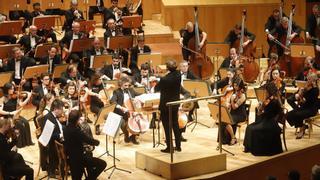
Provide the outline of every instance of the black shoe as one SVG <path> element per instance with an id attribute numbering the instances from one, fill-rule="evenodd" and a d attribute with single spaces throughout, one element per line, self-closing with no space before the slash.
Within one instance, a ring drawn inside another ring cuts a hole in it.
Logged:
<path id="1" fill-rule="evenodd" d="M 125 143 L 129 143 L 131 140 L 129 136 L 125 134 L 124 137 L 124 141 Z"/>
<path id="2" fill-rule="evenodd" d="M 130 135 L 130 139 L 133 144 L 137 145 L 141 144 L 136 140 L 136 136 L 134 135 L 132 135 L 131 137 Z"/>
<path id="3" fill-rule="evenodd" d="M 166 153 L 170 153 L 170 148 L 167 147 L 166 149 L 162 149 L 161 152 Z"/>
<path id="4" fill-rule="evenodd" d="M 175 147 L 174 150 L 179 152 L 183 151 L 181 149 L 181 147 Z"/>
<path id="5" fill-rule="evenodd" d="M 181 134 L 181 141 L 183 142 L 187 142 L 187 138 L 186 140 Z"/>
<path id="6" fill-rule="evenodd" d="M 150 124 L 149 129 L 155 129 L 156 128 L 155 119 L 152 119 Z"/>

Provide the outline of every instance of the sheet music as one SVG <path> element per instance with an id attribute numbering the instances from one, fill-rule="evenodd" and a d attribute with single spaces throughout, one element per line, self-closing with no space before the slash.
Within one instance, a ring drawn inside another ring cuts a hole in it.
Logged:
<path id="1" fill-rule="evenodd" d="M 55 126 L 51 121 L 47 120 L 41 135 L 38 140 L 43 146 L 47 146 L 50 140 Z"/>
<path id="2" fill-rule="evenodd" d="M 115 113 L 111 112 L 109 113 L 102 130 L 103 133 L 114 138 L 117 134 L 121 124 L 122 120 L 122 116 L 119 115 Z"/>
<path id="3" fill-rule="evenodd" d="M 160 100 L 160 93 L 151 93 L 149 94 L 143 94 L 135 97 L 135 99 L 141 101 L 142 103 L 146 103 L 144 102 L 149 101 Z"/>
<path id="4" fill-rule="evenodd" d="M 71 40 L 69 48 L 69 52 L 73 52 L 72 51 L 74 40 Z"/>
<path id="5" fill-rule="evenodd" d="M 93 66 L 93 61 L 95 56 L 91 55 L 90 58 L 90 63 L 89 67 L 92 68 Z"/>
<path id="6" fill-rule="evenodd" d="M 110 39 L 110 37 L 108 37 L 107 40 L 107 44 L 106 45 L 107 49 L 109 49 Z"/>

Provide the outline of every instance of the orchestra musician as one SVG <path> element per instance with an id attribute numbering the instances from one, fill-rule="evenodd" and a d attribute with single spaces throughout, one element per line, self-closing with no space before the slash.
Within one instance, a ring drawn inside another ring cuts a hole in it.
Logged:
<path id="1" fill-rule="evenodd" d="M 58 157 L 57 152 L 55 146 L 55 140 L 59 142 L 63 142 L 64 141 L 63 132 L 63 126 L 59 119 L 60 118 L 61 118 L 64 112 L 63 111 L 64 104 L 61 100 L 57 99 L 56 99 L 52 102 L 49 113 L 44 116 L 44 126 L 40 128 L 43 129 L 47 121 L 49 121 L 54 124 L 54 129 L 48 144 L 47 146 L 48 148 L 49 161 L 49 165 L 47 170 L 48 172 L 48 176 L 51 178 L 55 177 L 55 172 L 57 168 L 58 170 Z"/>
<path id="2" fill-rule="evenodd" d="M 237 75 L 237 73 L 235 68 L 229 68 L 227 72 L 227 77 L 211 84 L 211 88 L 214 95 L 217 94 L 219 89 L 224 89 L 226 86 L 226 92 L 232 91 L 233 89 L 231 85 L 232 85 L 233 78 L 234 79 Z"/>
<path id="3" fill-rule="evenodd" d="M 186 29 L 182 29 L 179 31 L 180 33 L 181 38 L 180 38 L 179 42 L 182 47 L 188 47 L 188 46 L 190 39 L 191 39 L 195 37 L 195 33 L 194 24 L 191 22 L 187 22 L 185 28 Z M 200 49 L 204 46 L 205 42 L 207 39 L 207 33 L 203 31 L 199 28 L 199 33 L 202 37 L 201 41 L 199 45 Z M 189 50 L 182 48 L 182 52 L 183 58 L 184 60 L 189 61 L 190 55 L 191 57 L 191 53 Z"/>
<path id="4" fill-rule="evenodd" d="M 307 79 L 307 83 L 305 87 L 301 89 L 299 89 L 298 93 L 294 94 L 291 98 L 288 98 L 288 103 L 293 109 L 294 110 L 288 112 L 287 115 L 287 120 L 291 126 L 295 126 L 295 127 L 300 129 L 296 137 L 296 139 L 301 139 L 304 135 L 305 131 L 308 127 L 304 124 L 304 120 L 317 114 L 319 107 L 320 102 L 318 98 L 319 94 L 319 89 L 317 85 L 317 83 L 318 79 L 317 74 L 311 72 L 310 74 L 309 72 Z"/>
<path id="5" fill-rule="evenodd" d="M 3 36 L 0 36 L 0 41 L 5 41 L 6 43 L 15 44 L 17 40 L 17 38 L 15 36 L 11 35 L 7 35 Z M 0 23 L 1 23 L 7 20 L 7 16 L 3 14 L 0 13 Z"/>
<path id="6" fill-rule="evenodd" d="M 11 83 L 6 83 L 3 88 L 3 92 L 4 96 L 0 99 L 0 103 L 1 109 L 0 114 L 6 118 L 14 118 L 14 123 L 15 127 L 19 130 L 20 134 L 20 135 L 17 140 L 17 146 L 18 148 L 22 148 L 26 146 L 35 145 L 32 141 L 30 126 L 28 120 L 23 117 L 21 117 L 19 111 L 21 111 L 24 106 L 30 101 L 31 97 L 31 93 L 29 92 L 23 92 L 24 95 L 25 93 L 25 97 L 19 97 L 22 96 L 22 92 L 16 91 L 15 90 L 15 86 Z"/>
<path id="7" fill-rule="evenodd" d="M 246 100 L 245 89 L 245 85 L 242 79 L 238 76 L 236 76 L 232 81 L 233 92 L 229 99 L 226 100 L 226 106 L 230 112 L 231 117 L 232 119 L 231 124 L 223 123 L 222 125 L 223 131 L 222 142 L 231 145 L 233 145 L 237 143 L 237 138 L 235 137 L 236 127 L 237 129 L 237 124 L 246 120 L 247 116 L 245 104 Z"/>
<path id="8" fill-rule="evenodd" d="M 41 4 L 37 2 L 33 4 L 33 10 L 30 14 L 30 23 L 28 24 L 32 24 L 33 18 L 40 16 L 43 16 L 47 14 L 45 12 L 41 10 L 40 5 Z M 57 39 L 56 35 L 53 31 L 53 29 L 49 31 L 45 29 L 38 29 L 37 34 L 37 35 L 41 37 L 45 37 L 46 39 L 46 37 L 51 38 L 52 42 L 57 43 Z M 53 28 L 55 27 L 51 27 L 49 28 Z"/>
<path id="9" fill-rule="evenodd" d="M 115 113 L 120 115 L 122 116 L 124 121 L 123 121 L 121 125 L 121 129 L 124 134 L 124 139 L 125 143 L 129 143 L 130 141 L 134 144 L 139 144 L 139 143 L 136 138 L 137 135 L 133 134 L 129 137 L 128 124 L 129 112 L 128 107 L 124 107 L 125 103 L 125 102 L 129 100 L 130 94 L 134 99 L 134 97 L 139 95 L 138 93 L 133 90 L 130 86 L 131 84 L 131 79 L 127 76 L 125 75 L 120 77 L 119 82 L 119 88 L 115 90 L 114 91 L 111 100 L 111 102 L 116 103 L 116 107 L 114 111 Z"/>
<path id="10" fill-rule="evenodd" d="M 33 180 L 34 178 L 34 172 L 32 168 L 27 165 L 26 164 L 24 159 L 21 154 L 14 150 L 14 146 L 16 145 L 17 141 L 16 136 L 14 130 L 11 126 L 11 120 L 6 118 L 2 119 L 1 117 L 0 122 L 0 159 L 1 163 L 0 164 L 2 167 L 2 173 L 3 177 L 5 180 L 10 179 L 14 177 L 20 179 L 24 175 L 26 180 Z M 11 141 L 9 141 L 9 138 L 11 138 Z M 10 133 L 13 131 L 14 134 Z"/>
<path id="11" fill-rule="evenodd" d="M 306 38 L 310 39 L 313 38 L 317 38 L 319 36 L 319 32 L 317 35 L 317 31 L 320 31 L 320 13 L 319 6 L 318 4 L 314 4 L 312 8 L 312 14 L 311 14 L 307 17 L 306 34 Z M 316 44 L 317 42 L 317 40 L 312 40 L 313 44 Z"/>
<path id="12" fill-rule="evenodd" d="M 103 23 L 102 21 L 103 26 L 106 24 L 105 21 L 114 15 L 112 13 L 109 9 L 105 8 L 104 4 L 104 0 L 96 0 L 96 5 L 94 6 L 90 6 L 89 9 L 89 20 L 93 20 L 94 19 L 94 15 L 97 14 L 102 14 L 103 16 Z"/>
<path id="13" fill-rule="evenodd" d="M 145 64 L 141 64 L 140 69 L 141 70 L 136 73 L 135 72 L 133 79 L 134 77 L 134 85 L 140 87 L 145 87 L 148 93 L 149 92 L 154 92 L 154 89 L 151 89 L 151 85 L 150 77 L 153 76 L 152 71 L 151 73 L 150 65 L 147 63 L 143 63 Z"/>
<path id="14" fill-rule="evenodd" d="M 222 63 L 221 62 L 220 68 L 232 68 L 239 67 L 240 63 L 240 59 L 237 53 L 236 48 L 230 48 L 229 52 L 229 56 L 227 58 L 226 57 Z"/>
<path id="15" fill-rule="evenodd" d="M 277 39 L 278 41 L 282 42 L 284 38 L 285 40 L 287 36 L 288 25 L 289 21 L 288 17 L 283 17 L 281 20 L 281 25 L 272 30 L 270 30 L 269 34 L 268 32 L 268 36 L 269 40 Z M 301 28 L 294 23 L 292 23 L 292 33 L 290 36 L 290 40 L 295 39 L 293 38 L 298 37 L 301 31 Z M 284 53 L 284 51 L 282 47 L 278 45 L 277 46 L 277 51 L 276 53 L 280 56 L 282 56 Z M 278 36 L 273 36 L 273 34 L 275 34 Z"/>
<path id="16" fill-rule="evenodd" d="M 82 39 L 88 36 L 80 31 L 80 25 L 78 22 L 74 22 L 73 24 L 72 22 L 72 31 L 66 31 L 65 35 L 64 36 L 61 40 L 60 42 L 60 46 L 64 52 L 65 52 L 70 55 L 68 57 L 66 60 L 67 63 L 73 62 L 71 63 L 76 63 L 80 62 L 80 58 L 82 57 L 82 53 L 73 53 L 69 51 L 70 45 L 72 40 L 77 39 Z"/>
<path id="17" fill-rule="evenodd" d="M 278 94 L 280 95 L 280 99 L 282 102 L 283 105 L 285 102 L 285 98 L 286 98 L 285 96 L 286 92 L 285 87 L 286 85 L 284 81 L 281 77 L 281 72 L 279 66 L 275 66 L 271 71 L 270 73 L 270 77 L 268 78 L 267 83 L 273 82 L 276 86 L 278 90 Z"/>
<path id="18" fill-rule="evenodd" d="M 73 30 L 73 23 L 76 21 L 84 20 L 83 12 L 78 9 L 78 1 L 76 0 L 71 0 L 70 5 L 70 9 L 66 11 L 65 12 L 65 22 L 62 29 L 66 32 Z"/>
<path id="19" fill-rule="evenodd" d="M 228 34 L 224 41 L 226 43 L 230 44 L 230 47 L 235 47 L 235 42 L 241 38 L 241 28 L 242 30 L 241 24 L 236 24 L 234 27 Z M 243 48 L 247 46 L 249 43 L 254 41 L 256 36 L 252 33 L 247 30 L 247 28 L 244 28 L 244 36 L 248 38 L 247 41 L 243 42 Z"/>
<path id="20" fill-rule="evenodd" d="M 144 37 L 140 36 L 137 39 L 138 44 L 132 48 L 131 49 L 131 55 L 129 68 L 133 71 L 136 70 L 138 70 L 138 54 L 149 53 L 151 53 L 151 48 L 147 45 L 145 45 L 145 42 Z"/>
<path id="21" fill-rule="evenodd" d="M 170 153 L 170 139 L 169 135 L 170 131 L 169 126 L 169 110 L 166 104 L 168 102 L 180 100 L 181 80 L 181 75 L 179 71 L 177 69 L 177 65 L 175 60 L 168 60 L 166 63 L 167 68 L 169 72 L 166 76 L 162 77 L 159 82 L 156 86 L 155 89 L 156 91 L 160 91 L 160 102 L 159 106 L 160 114 L 160 118 L 162 122 L 165 132 L 166 144 L 166 148 L 161 150 L 161 152 L 168 153 Z M 173 106 L 172 109 L 172 122 L 175 140 L 175 147 L 174 149 L 179 152 L 181 152 L 181 133 L 179 129 L 178 120 L 178 110 L 179 106 Z"/>
<path id="22" fill-rule="evenodd" d="M 270 56 L 268 63 L 268 67 L 267 69 L 263 69 L 261 72 L 260 77 L 260 82 L 263 83 L 265 82 L 270 78 L 272 69 L 274 69 L 276 65 L 277 67 L 278 65 L 279 58 L 278 55 L 275 53 L 270 53 L 269 58 Z"/>
<path id="23" fill-rule="evenodd" d="M 99 146 L 99 141 L 89 136 L 82 131 L 79 124 L 82 117 L 80 111 L 76 110 L 72 110 L 69 114 L 68 120 L 68 124 L 64 130 L 63 135 L 64 133 L 64 146 L 67 154 L 69 158 L 69 162 L 72 179 L 77 180 L 81 180 L 84 172 L 85 167 L 87 171 L 87 179 L 96 179 L 100 175 L 107 165 L 105 161 L 101 159 L 93 157 L 91 153 L 85 151 L 83 144 L 85 143 L 90 145 Z"/>
<path id="24" fill-rule="evenodd" d="M 111 0 L 111 7 L 109 9 L 113 14 L 114 15 L 110 18 L 114 18 L 117 24 L 121 24 L 122 18 L 121 20 L 122 16 L 128 16 L 130 14 L 129 10 L 126 6 L 122 8 L 118 6 L 118 0 Z"/>
<path id="25" fill-rule="evenodd" d="M 259 108 L 262 112 L 257 115 L 255 122 L 248 125 L 246 129 L 244 141 L 243 146 L 244 144 L 244 152 L 250 152 L 256 156 L 269 156 L 281 153 L 283 152 L 282 147 L 280 133 L 281 135 L 281 129 L 278 124 L 277 119 L 282 110 L 279 99 L 277 99 L 278 95 L 278 91 L 276 85 L 273 83 L 269 83 L 264 87 L 266 87 L 267 97 L 261 104 Z"/>
<path id="26" fill-rule="evenodd" d="M 28 35 L 24 35 L 20 38 L 18 42 L 24 49 L 24 53 L 30 57 L 34 57 L 35 49 L 38 44 L 43 42 L 43 39 L 39 36 L 37 34 L 37 27 L 33 25 L 32 24 L 29 28 L 29 33 Z"/>
<path id="27" fill-rule="evenodd" d="M 119 77 L 120 73 L 125 72 L 129 74 L 131 74 L 131 70 L 126 68 L 122 67 L 122 57 L 118 54 L 116 53 L 112 55 L 112 64 L 108 65 L 105 65 L 100 71 L 100 73 L 106 76 L 107 76 L 107 78 L 112 80 L 119 79 Z"/>
<path id="28" fill-rule="evenodd" d="M 66 70 L 66 72 L 63 72 L 61 75 L 60 82 L 62 87 L 63 87 L 71 81 L 76 81 L 80 80 L 80 81 L 84 80 L 84 79 L 78 71 L 76 66 L 72 64 L 69 64 Z"/>
<path id="29" fill-rule="evenodd" d="M 54 72 L 54 69 L 56 65 L 62 64 L 61 56 L 58 54 L 58 50 L 55 46 L 51 46 L 48 50 L 48 55 L 40 59 L 40 64 L 47 64 L 49 65 L 48 69 L 48 73 L 51 74 Z"/>
<path id="30" fill-rule="evenodd" d="M 50 93 L 50 77 L 48 73 L 42 73 L 40 77 L 41 83 L 41 84 L 34 89 L 34 95 L 32 97 L 32 103 L 38 110 L 40 103 L 41 99 L 47 94 Z"/>
<path id="31" fill-rule="evenodd" d="M 310 57 L 312 56 L 307 56 L 304 62 L 304 69 L 299 73 L 295 79 L 296 80 L 306 81 L 307 79 L 308 74 L 311 73 L 317 73 L 317 71 L 314 67 L 315 63 L 314 62 L 314 58 Z"/>

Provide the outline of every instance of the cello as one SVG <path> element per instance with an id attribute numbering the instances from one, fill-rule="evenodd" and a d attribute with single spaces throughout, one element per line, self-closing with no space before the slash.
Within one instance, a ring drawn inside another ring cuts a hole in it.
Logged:
<path id="1" fill-rule="evenodd" d="M 194 7 L 194 11 L 195 19 L 194 28 L 195 36 L 190 39 L 188 43 L 188 47 L 182 47 L 192 52 L 190 60 L 190 66 L 191 70 L 195 75 L 204 80 L 208 79 L 212 76 L 214 69 L 213 63 L 212 63 L 210 58 L 206 55 L 206 41 L 202 48 L 200 48 L 199 44 L 203 37 L 199 34 L 198 17 L 198 12 L 197 7 Z"/>
<path id="2" fill-rule="evenodd" d="M 244 34 L 245 27 L 245 23 L 247 11 L 245 10 L 243 10 L 242 18 L 241 31 L 241 35 L 240 39 L 236 41 L 233 45 L 237 49 L 238 46 L 239 50 L 239 57 L 241 57 L 242 63 L 244 67 L 243 74 L 243 78 L 245 82 L 254 82 L 257 78 L 259 74 L 260 71 L 259 66 L 254 60 L 254 56 L 256 48 L 254 42 L 250 42 L 249 44 L 244 47 L 243 46 L 244 42 L 248 40 L 248 39 Z"/>

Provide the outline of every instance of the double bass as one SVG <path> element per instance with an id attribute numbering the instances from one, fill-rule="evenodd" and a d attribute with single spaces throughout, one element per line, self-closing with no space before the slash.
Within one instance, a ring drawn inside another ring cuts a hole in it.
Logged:
<path id="1" fill-rule="evenodd" d="M 194 28 L 195 36 L 190 39 L 188 43 L 188 47 L 182 47 L 192 52 L 190 60 L 190 66 L 191 70 L 194 74 L 200 78 L 205 80 L 210 78 L 212 76 L 214 69 L 213 63 L 212 63 L 210 58 L 206 55 L 206 41 L 202 48 L 200 48 L 199 44 L 203 37 L 199 34 L 198 15 L 197 7 L 194 7 L 195 20 L 194 24 Z"/>

